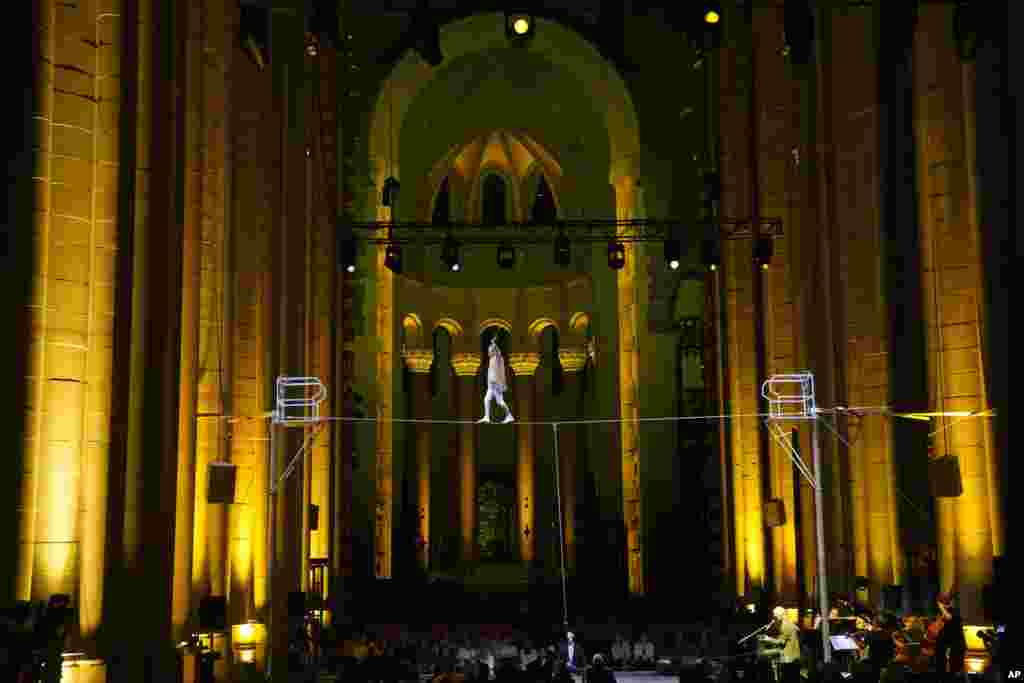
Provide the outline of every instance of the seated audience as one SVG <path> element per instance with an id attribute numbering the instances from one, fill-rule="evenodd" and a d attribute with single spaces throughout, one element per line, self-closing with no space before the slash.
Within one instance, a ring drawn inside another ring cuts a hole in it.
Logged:
<path id="1" fill-rule="evenodd" d="M 648 640 L 646 633 L 643 633 L 640 639 L 634 644 L 633 653 L 634 665 L 638 667 L 653 667 L 655 662 L 654 647 L 653 643 Z"/>
<path id="2" fill-rule="evenodd" d="M 627 643 L 620 634 L 616 634 L 615 640 L 612 645 L 611 652 L 611 663 L 613 667 L 618 668 L 624 667 L 630 663 L 631 657 L 631 649 Z"/>

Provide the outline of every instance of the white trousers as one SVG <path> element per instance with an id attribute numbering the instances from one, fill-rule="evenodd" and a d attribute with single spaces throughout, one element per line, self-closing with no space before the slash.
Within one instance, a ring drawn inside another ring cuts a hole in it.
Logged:
<path id="1" fill-rule="evenodd" d="M 503 399 L 503 392 L 494 388 L 493 385 L 489 385 L 484 398 L 484 415 L 486 419 L 490 419 L 490 402 L 493 400 L 506 411 L 507 415 L 511 415 L 511 411 Z"/>

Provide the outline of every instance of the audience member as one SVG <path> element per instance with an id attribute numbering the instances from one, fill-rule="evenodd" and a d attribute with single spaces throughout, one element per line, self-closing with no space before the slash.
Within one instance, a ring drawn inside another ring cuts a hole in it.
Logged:
<path id="1" fill-rule="evenodd" d="M 611 652 L 611 663 L 614 668 L 621 668 L 626 666 L 630 663 L 631 657 L 631 649 L 628 644 L 623 638 L 621 634 L 616 634 L 615 640 L 612 645 Z"/>
<path id="2" fill-rule="evenodd" d="M 642 633 L 640 639 L 634 644 L 633 653 L 634 665 L 641 668 L 653 667 L 655 662 L 654 644 L 648 640 L 646 633 Z"/>
<path id="3" fill-rule="evenodd" d="M 593 658 L 591 669 L 587 672 L 587 683 L 616 683 L 616 679 L 612 671 L 607 668 L 605 662 L 604 657 L 600 654 L 595 654 Z"/>

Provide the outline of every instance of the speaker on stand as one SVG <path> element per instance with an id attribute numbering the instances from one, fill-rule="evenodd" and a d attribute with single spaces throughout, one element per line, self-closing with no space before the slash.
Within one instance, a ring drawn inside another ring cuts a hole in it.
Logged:
<path id="1" fill-rule="evenodd" d="M 214 462 L 209 464 L 208 471 L 207 502 L 213 504 L 233 504 L 235 500 L 236 477 L 237 467 L 230 463 Z"/>

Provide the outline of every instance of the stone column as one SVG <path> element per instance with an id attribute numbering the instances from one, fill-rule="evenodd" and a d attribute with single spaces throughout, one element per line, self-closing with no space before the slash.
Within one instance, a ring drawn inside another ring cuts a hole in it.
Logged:
<path id="1" fill-rule="evenodd" d="M 471 423 L 459 425 L 458 453 L 460 528 L 462 543 L 462 561 L 467 562 L 476 559 L 476 464 L 475 455 L 476 441 L 475 408 L 480 398 L 476 385 L 476 375 L 482 362 L 479 353 L 469 352 L 460 352 L 452 355 L 452 363 L 457 376 L 458 418 Z"/>
<path id="2" fill-rule="evenodd" d="M 561 489 L 561 502 L 567 570 L 574 571 L 576 566 L 576 524 L 578 435 L 580 426 L 576 424 L 560 425 L 558 432 L 559 442 L 559 485 Z M 586 350 L 582 347 L 566 347 L 558 349 L 558 355 L 562 366 L 564 380 L 559 419 L 579 420 L 579 398 L 581 393 L 582 371 L 586 361 Z"/>
<path id="3" fill-rule="evenodd" d="M 430 511 L 431 433 L 428 425 L 415 425 L 411 425 L 414 436 L 414 447 L 416 467 L 417 541 L 417 559 L 422 570 L 426 571 L 429 567 Z M 401 352 L 406 366 L 412 374 L 412 395 L 411 416 L 416 419 L 429 419 L 431 403 L 429 371 L 433 360 L 433 351 L 428 349 L 414 349 Z"/>
<path id="4" fill-rule="evenodd" d="M 517 442 L 517 496 L 520 558 L 528 567 L 535 557 L 536 526 L 535 521 L 535 473 L 534 426 L 529 423 L 533 416 L 534 375 L 540 361 L 539 353 L 535 352 L 509 353 L 509 363 L 515 375 L 514 384 L 515 396 L 519 420 L 516 424 Z"/>
<path id="5" fill-rule="evenodd" d="M 972 412 L 986 410 L 981 333 L 981 240 L 971 203 L 961 66 L 951 31 L 953 7 L 927 5 L 920 9 L 914 44 L 914 114 L 918 151 L 921 278 L 924 297 L 923 316 L 926 326 L 929 404 L 934 410 Z M 991 580 L 993 551 L 998 540 L 998 516 L 988 501 L 993 489 L 988 472 L 995 466 L 988 420 L 943 417 L 934 422 L 935 456 L 957 455 L 964 489 L 961 496 L 936 500 L 938 532 L 940 590 L 958 589 L 962 614 L 969 624 L 983 618 L 980 589 Z"/>

